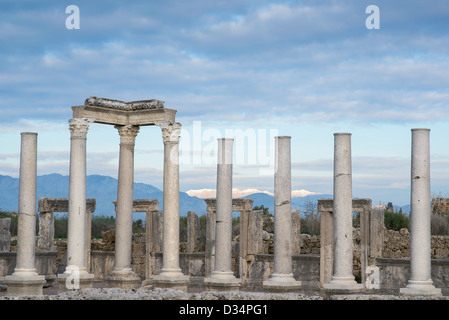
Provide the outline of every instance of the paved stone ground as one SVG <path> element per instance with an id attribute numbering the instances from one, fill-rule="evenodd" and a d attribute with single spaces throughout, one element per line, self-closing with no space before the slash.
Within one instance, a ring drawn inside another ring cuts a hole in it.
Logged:
<path id="1" fill-rule="evenodd" d="M 112 288 L 107 288 L 103 282 L 94 282 L 93 288 L 88 288 L 58 293 L 57 285 L 43 289 L 44 294 L 37 296 L 8 296 L 5 285 L 0 288 L 0 300 L 193 300 L 281 300 L 366 300 L 449 300 L 449 296 L 441 296 L 437 297 L 427 296 L 404 296 L 388 294 L 338 294 L 327 295 L 323 292 L 295 293 L 277 293 L 237 291 L 225 292 L 194 290 L 187 292 L 179 290 L 160 288 L 155 287 L 151 288 L 126 289 Z"/>

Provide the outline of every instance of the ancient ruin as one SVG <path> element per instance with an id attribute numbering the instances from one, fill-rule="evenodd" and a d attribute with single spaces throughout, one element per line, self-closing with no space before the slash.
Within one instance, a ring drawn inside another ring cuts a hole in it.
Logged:
<path id="1" fill-rule="evenodd" d="M 292 271 L 292 220 L 291 197 L 291 137 L 284 136 L 282 137 L 275 137 L 276 148 L 275 158 L 274 189 L 275 203 L 274 214 L 275 218 L 274 243 L 274 261 L 273 272 L 267 280 L 263 283 L 265 287 L 275 290 L 297 290 L 301 288 L 301 282 L 294 279 Z"/>
<path id="2" fill-rule="evenodd" d="M 218 139 L 217 184 L 217 198 L 205 199 L 207 210 L 205 239 L 201 237 L 197 213 L 188 212 L 187 244 L 182 251 L 179 236 L 179 143 L 181 124 L 175 121 L 176 110 L 165 108 L 163 101 L 151 100 L 126 102 L 90 96 L 82 106 L 72 107 L 74 117 L 69 120 L 70 140 L 70 178 L 68 199 L 36 197 L 37 133 L 22 132 L 20 167 L 19 221 L 17 251 L 10 250 L 9 219 L 0 219 L 0 275 L 9 295 L 42 295 L 44 288 L 57 287 L 60 292 L 88 287 L 100 281 L 104 286 L 119 288 L 164 287 L 191 290 L 294 292 L 311 292 L 324 295 L 355 293 L 438 296 L 449 292 L 448 272 L 449 268 L 448 250 L 435 247 L 447 240 L 439 240 L 430 235 L 430 176 L 429 129 L 412 129 L 411 184 L 411 230 L 392 235 L 384 229 L 384 210 L 373 206 L 370 199 L 353 199 L 352 192 L 351 133 L 334 133 L 334 199 L 319 199 L 317 205 L 321 220 L 320 236 L 300 234 L 300 211 L 291 209 L 291 136 L 276 136 L 276 165 L 274 173 L 274 242 L 267 244 L 272 238 L 265 228 L 263 211 L 253 209 L 253 199 L 232 199 L 233 139 Z M 90 227 L 92 213 L 97 209 L 95 199 L 86 199 L 86 140 L 90 123 L 114 125 L 120 137 L 120 150 L 116 209 L 116 223 L 112 250 L 98 251 L 91 240 Z M 156 199 L 133 199 L 134 144 L 142 126 L 160 126 L 164 145 L 163 212 Z M 68 212 L 68 232 L 66 252 L 62 259 L 57 258 L 59 249 L 54 240 L 54 212 Z M 409 244 L 409 256 L 391 257 L 388 245 L 402 235 Z M 146 212 L 146 232 L 142 238 L 132 233 L 132 212 Z M 232 238 L 232 212 L 239 212 L 239 237 Z M 353 212 L 360 213 L 360 228 L 354 229 L 352 223 Z M 39 233 L 35 239 L 37 199 L 39 216 Z M 356 281 L 355 273 L 361 277 Z"/>
<path id="3" fill-rule="evenodd" d="M 431 209 L 429 204 L 431 203 L 430 186 L 430 129 L 412 129 L 411 175 L 411 223 L 410 238 L 411 246 L 410 269 L 410 276 L 407 286 L 399 291 L 403 294 L 408 294 L 441 295 L 441 290 L 434 287 L 431 278 L 431 258 L 430 251 L 431 247 L 430 220 Z"/>

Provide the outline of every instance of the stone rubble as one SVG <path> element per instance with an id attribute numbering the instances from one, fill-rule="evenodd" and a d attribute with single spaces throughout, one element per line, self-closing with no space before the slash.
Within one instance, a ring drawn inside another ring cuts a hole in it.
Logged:
<path id="1" fill-rule="evenodd" d="M 87 288 L 60 293 L 56 295 L 15 296 L 1 296 L 0 300 L 324 300 L 319 296 L 310 296 L 299 293 L 278 293 L 246 292 L 232 291 L 226 292 L 212 291 L 197 293 L 187 293 L 180 290 L 161 288 L 148 288 L 143 287 L 136 289 L 102 288 Z"/>

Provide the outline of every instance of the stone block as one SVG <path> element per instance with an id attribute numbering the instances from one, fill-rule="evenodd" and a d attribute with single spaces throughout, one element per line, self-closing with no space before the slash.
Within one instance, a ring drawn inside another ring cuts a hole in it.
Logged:
<path id="1" fill-rule="evenodd" d="M 10 247 L 11 237 L 10 230 L 11 218 L 1 218 L 0 221 L 0 252 L 8 252 L 10 251 Z"/>

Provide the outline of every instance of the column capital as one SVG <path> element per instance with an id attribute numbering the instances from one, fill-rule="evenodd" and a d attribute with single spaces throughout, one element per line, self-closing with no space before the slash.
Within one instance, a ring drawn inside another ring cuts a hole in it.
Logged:
<path id="1" fill-rule="evenodd" d="M 69 120 L 69 129 L 71 133 L 71 138 L 86 138 L 87 133 L 89 126 L 90 120 L 86 118 L 73 118 Z"/>
<path id="2" fill-rule="evenodd" d="M 139 131 L 139 126 L 129 125 L 122 126 L 116 125 L 115 128 L 118 129 L 118 132 L 120 136 L 120 143 L 129 144 L 133 144 L 135 143 L 135 139 Z"/>
<path id="3" fill-rule="evenodd" d="M 169 142 L 179 142 L 179 138 L 181 133 L 181 129 L 182 125 L 178 122 L 174 122 L 169 121 L 165 122 L 159 122 L 155 124 L 161 128 L 163 140 L 164 143 Z"/>

